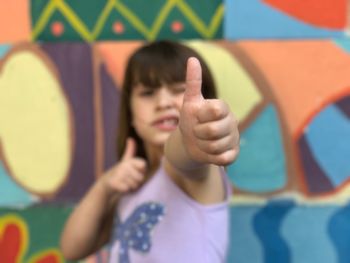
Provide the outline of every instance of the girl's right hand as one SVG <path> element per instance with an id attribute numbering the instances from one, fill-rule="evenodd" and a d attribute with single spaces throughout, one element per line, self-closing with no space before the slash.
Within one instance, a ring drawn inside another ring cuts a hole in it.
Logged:
<path id="1" fill-rule="evenodd" d="M 120 161 L 108 171 L 103 177 L 103 182 L 106 187 L 108 192 L 112 194 L 114 193 L 118 193 L 122 194 L 137 189 L 144 180 L 146 171 L 146 161 L 142 158 L 135 157 L 136 151 L 136 143 L 133 138 L 128 138 L 125 151 Z"/>

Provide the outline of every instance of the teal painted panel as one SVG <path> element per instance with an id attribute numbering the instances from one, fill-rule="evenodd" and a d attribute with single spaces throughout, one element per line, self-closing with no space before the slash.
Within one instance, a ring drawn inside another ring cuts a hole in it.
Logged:
<path id="1" fill-rule="evenodd" d="M 269 104 L 251 125 L 241 135 L 241 149 L 238 159 L 231 165 L 227 169 L 229 176 L 234 185 L 243 190 L 260 193 L 278 190 L 284 187 L 287 181 L 286 164 L 285 155 L 279 122 L 275 107 Z"/>
<path id="2" fill-rule="evenodd" d="M 9 175 L 8 175 L 1 162 L 0 163 L 0 207 L 23 206 L 27 206 L 34 203 L 35 202 L 35 198 L 13 181 Z"/>
<path id="3" fill-rule="evenodd" d="M 0 45 L 0 59 L 6 54 L 11 47 L 12 46 L 6 45 Z"/>

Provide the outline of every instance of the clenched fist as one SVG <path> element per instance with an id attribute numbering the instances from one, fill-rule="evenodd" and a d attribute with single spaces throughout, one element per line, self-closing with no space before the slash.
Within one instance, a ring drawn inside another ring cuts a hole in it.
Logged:
<path id="1" fill-rule="evenodd" d="M 130 191 L 138 188 L 140 184 L 144 181 L 146 170 L 146 162 L 144 159 L 135 157 L 136 149 L 136 144 L 133 138 L 128 138 L 125 151 L 120 161 L 112 168 L 106 173 L 104 180 L 105 185 L 109 193 L 126 193 Z"/>
<path id="2" fill-rule="evenodd" d="M 200 63 L 197 59 L 192 57 L 187 61 L 186 86 L 186 90 L 184 96 L 182 108 L 180 112 L 179 128 L 182 135 L 184 145 L 191 159 L 200 163 L 209 163 L 219 165 L 227 165 L 234 161 L 238 154 L 239 150 L 239 134 L 237 126 L 237 121 L 226 103 L 218 99 L 204 99 L 201 92 L 202 75 Z"/>

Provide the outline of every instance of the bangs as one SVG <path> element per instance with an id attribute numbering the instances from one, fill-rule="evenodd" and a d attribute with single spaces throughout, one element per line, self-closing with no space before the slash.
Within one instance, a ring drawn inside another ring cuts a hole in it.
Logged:
<path id="1" fill-rule="evenodd" d="M 174 54 L 174 52 L 168 52 L 167 53 L 165 49 L 161 55 L 159 51 L 156 52 L 142 53 L 137 56 L 133 62 L 132 83 L 133 85 L 142 84 L 148 87 L 153 88 L 157 88 L 165 84 L 169 84 L 181 82 L 185 82 L 185 73 L 186 69 L 187 57 L 183 57 L 178 54 Z"/>

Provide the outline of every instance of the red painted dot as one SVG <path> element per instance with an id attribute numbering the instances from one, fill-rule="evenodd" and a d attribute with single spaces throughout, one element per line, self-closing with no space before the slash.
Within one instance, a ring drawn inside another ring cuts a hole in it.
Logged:
<path id="1" fill-rule="evenodd" d="M 178 33 L 182 31 L 183 31 L 184 27 L 183 23 L 179 21 L 175 21 L 171 24 L 171 28 L 173 32 Z"/>
<path id="2" fill-rule="evenodd" d="M 116 21 L 113 25 L 113 31 L 117 34 L 121 34 L 123 33 L 125 29 L 123 23 L 119 21 Z"/>
<path id="3" fill-rule="evenodd" d="M 57 21 L 53 23 L 52 23 L 51 27 L 51 31 L 54 36 L 58 37 L 62 35 L 64 31 L 64 26 L 61 22 Z"/>

